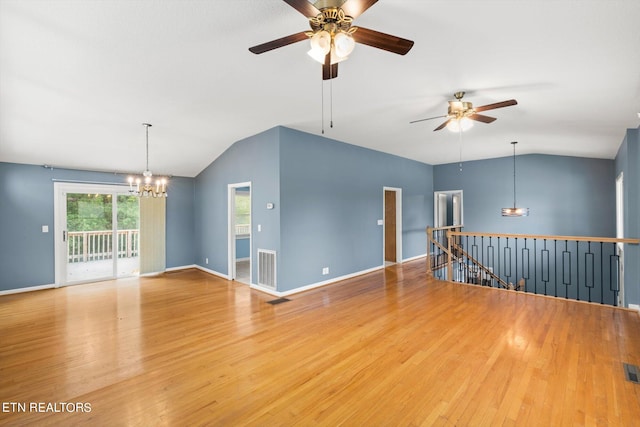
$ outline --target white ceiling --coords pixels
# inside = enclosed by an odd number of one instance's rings
[[[145,165],[144,122],[150,122],[150,167],[155,173],[194,177],[234,142],[278,125],[321,135],[322,99],[321,66],[306,55],[308,43],[304,41],[256,56],[247,50],[251,46],[308,29],[305,17],[280,0],[0,0],[0,161],[106,171],[141,171]],[[519,140],[518,154],[535,153],[614,158],[626,130],[640,125],[640,0],[381,0],[355,20],[355,24],[416,41],[412,50],[404,57],[360,44],[340,69],[338,79],[324,83],[325,137],[437,165],[460,160],[459,136],[445,130],[433,132],[440,120],[409,124],[412,120],[444,114],[454,91],[467,90],[466,100],[477,106],[513,98],[520,104],[486,113],[499,119],[491,124],[478,123],[462,137],[463,160],[508,156],[513,152],[509,141]],[[334,128],[329,128],[331,91]]]

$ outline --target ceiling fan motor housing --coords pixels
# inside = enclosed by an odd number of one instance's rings
[[[473,106],[471,102],[457,101],[449,101],[448,116],[459,118],[470,115],[474,114]]]

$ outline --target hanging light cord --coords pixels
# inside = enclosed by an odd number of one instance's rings
[[[149,152],[148,135],[149,127],[153,126],[152,125],[148,123],[143,123],[146,129],[146,169],[144,170],[148,171],[149,169]]]
[[[514,141],[513,143],[512,141],[513,149],[513,180],[514,184],[513,188],[514,200],[514,210],[516,207],[516,167],[515,148],[515,144],[517,144],[518,143]]]

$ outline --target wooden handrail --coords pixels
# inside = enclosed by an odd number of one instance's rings
[[[593,237],[581,236],[542,235],[526,234],[515,234],[493,233],[474,232],[450,231],[451,236],[485,237],[515,238],[526,239],[562,240],[596,242],[609,243],[619,243],[640,244],[640,239],[628,238]]]
[[[455,250],[459,251],[470,260],[471,260],[473,264],[477,266],[489,275],[506,289],[509,288],[509,284],[491,271],[491,270],[482,264],[461,247],[454,243]]]
[[[453,226],[433,227],[427,227],[426,229],[427,233],[431,232],[436,231],[450,230],[458,228],[463,228],[463,225],[453,225]]]

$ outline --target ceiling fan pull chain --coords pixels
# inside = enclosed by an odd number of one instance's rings
[[[332,108],[333,104],[333,92],[332,88],[333,76],[330,80],[330,128],[333,128],[333,112]]]
[[[321,130],[322,134],[324,134],[325,133],[324,128],[324,82],[325,81],[321,80],[321,123],[322,121]]]
[[[462,133],[462,129],[460,129],[459,132],[459,171],[462,172],[462,140],[463,138]]]

